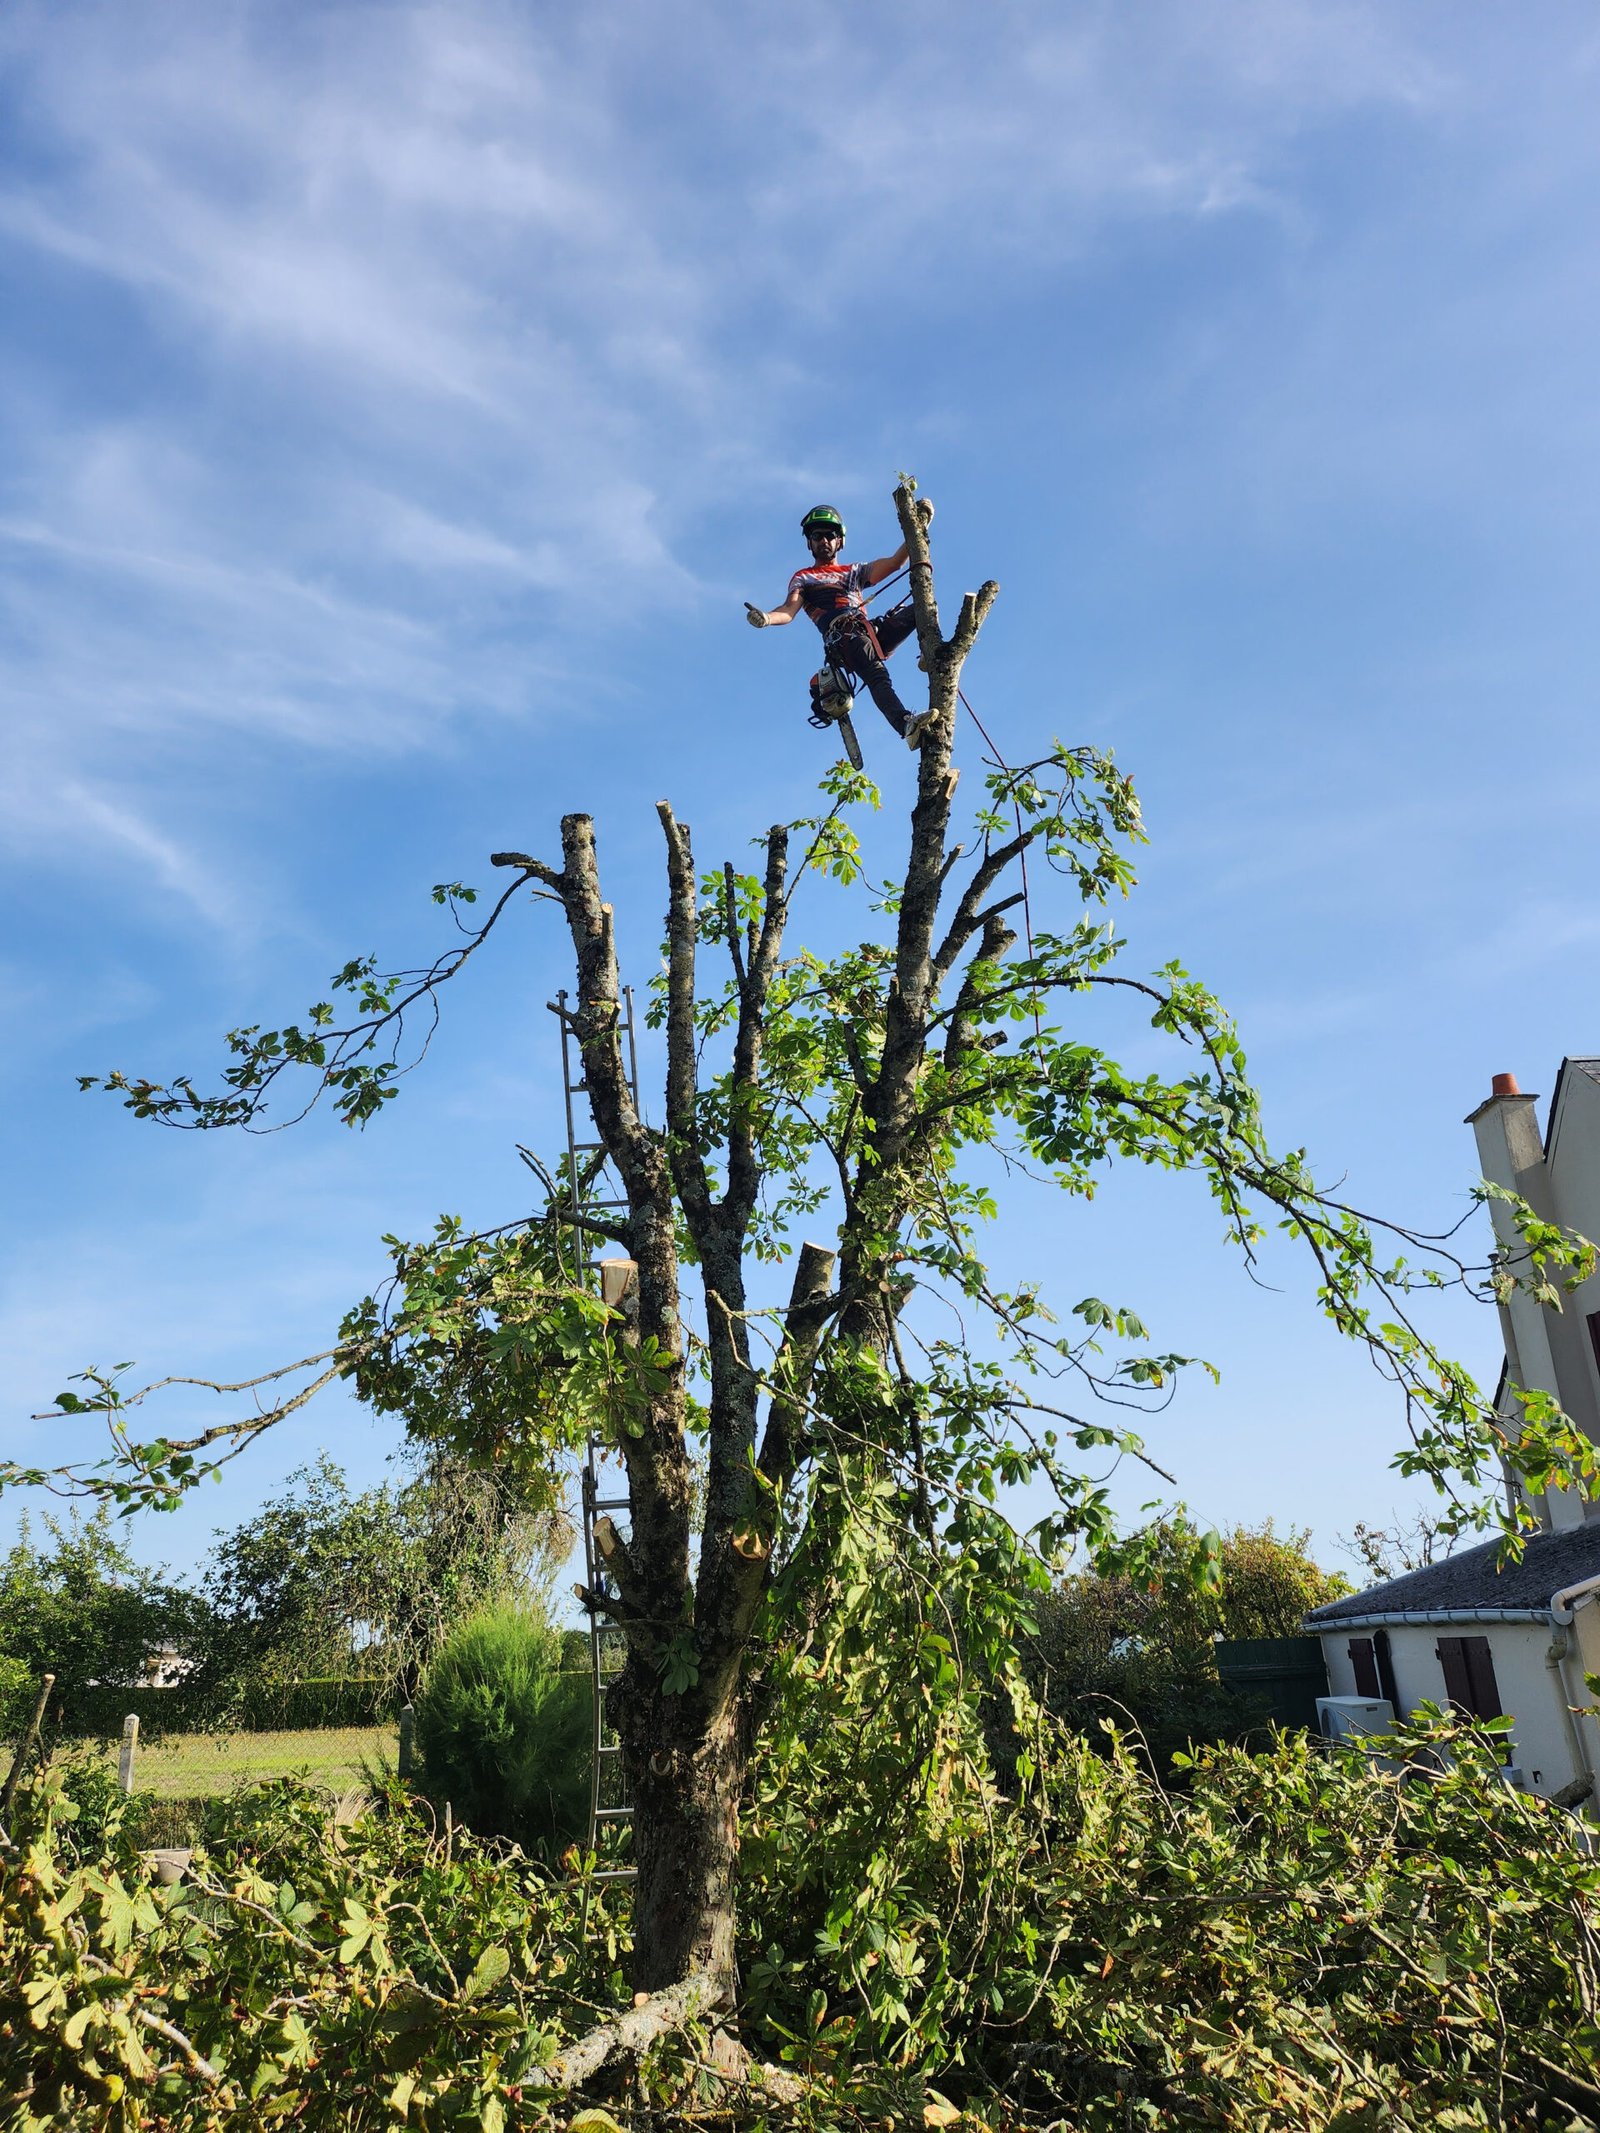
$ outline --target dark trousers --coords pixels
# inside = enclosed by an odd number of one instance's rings
[[[834,625],[825,641],[828,663],[862,683],[896,734],[904,737],[910,715],[893,686],[884,660],[915,631],[913,603],[908,599],[873,620],[870,635],[865,620],[851,613]]]

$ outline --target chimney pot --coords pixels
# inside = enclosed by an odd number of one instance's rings
[[[1507,1072],[1495,1073],[1492,1078],[1492,1097],[1497,1098],[1517,1096],[1521,1094],[1515,1074]]]

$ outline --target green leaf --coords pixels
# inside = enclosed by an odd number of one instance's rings
[[[462,1989],[461,1997],[463,2001],[470,2002],[485,1996],[504,1980],[510,1969],[510,1954],[504,1946],[494,1945],[483,1950]]]
[[[91,2003],[77,2009],[64,2025],[61,2032],[63,2041],[69,2050],[76,2051],[82,2046],[87,2029],[97,2017],[98,2009]]]

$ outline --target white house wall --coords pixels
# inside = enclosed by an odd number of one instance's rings
[[[1513,1761],[1525,1771],[1531,1788],[1549,1796],[1577,1776],[1560,1706],[1556,1671],[1545,1662],[1554,1634],[1549,1626],[1533,1623],[1441,1622],[1435,1625],[1391,1625],[1387,1631],[1397,1695],[1402,1712],[1408,1716],[1425,1700],[1443,1707],[1447,1701],[1443,1673],[1436,1648],[1441,1635],[1488,1635],[1501,1709],[1513,1717]],[[1359,1695],[1348,1647],[1352,1638],[1372,1638],[1374,1631],[1330,1626],[1321,1636],[1332,1696]],[[1567,1664],[1576,1695],[1587,1700],[1576,1649]],[[1600,1768],[1600,1740],[1591,1732],[1586,1746]]]
[[[1546,1168],[1556,1220],[1592,1240],[1600,1240],[1600,1086],[1584,1062],[1569,1060],[1564,1065],[1557,1104],[1547,1137]],[[1587,1404],[1569,1407],[1591,1436],[1600,1439],[1600,1375],[1586,1324],[1587,1314],[1600,1310],[1600,1273],[1599,1269],[1565,1303],[1552,1338],[1552,1347],[1566,1352],[1560,1357],[1562,1379],[1581,1382],[1587,1394]]]
[[[1498,1309],[1508,1364],[1514,1383],[1553,1394],[1591,1438],[1600,1439],[1592,1370],[1571,1336],[1574,1322],[1583,1333],[1581,1317],[1550,1311],[1519,1285]],[[1494,1184],[1520,1195],[1545,1220],[1562,1220],[1554,1181],[1537,1124],[1535,1097],[1520,1093],[1495,1095],[1470,1114],[1483,1175]],[[1557,1489],[1529,1499],[1542,1523],[1559,1531],[1582,1523],[1586,1510],[1581,1498]],[[1498,1249],[1515,1264],[1521,1264],[1522,1246],[1509,1208],[1495,1200],[1489,1207]],[[1564,1073],[1559,1111],[1566,1111],[1566,1085],[1574,1076]]]

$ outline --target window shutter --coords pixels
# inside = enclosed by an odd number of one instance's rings
[[[1463,1646],[1468,1641],[1458,1637],[1441,1637],[1437,1643],[1436,1652],[1442,1668],[1447,1699],[1464,1715],[1472,1715],[1472,1687]]]
[[[1387,1630],[1380,1628],[1374,1634],[1373,1643],[1380,1696],[1387,1700],[1398,1714],[1401,1709],[1396,1686],[1389,1635]]]
[[[1348,1648],[1354,1671],[1357,1696],[1376,1699],[1381,1695],[1374,1645],[1372,1639],[1351,1639]]]
[[[1471,1710],[1479,1718],[1494,1718],[1502,1715],[1489,1640],[1485,1635],[1460,1639],[1471,1692]]]

